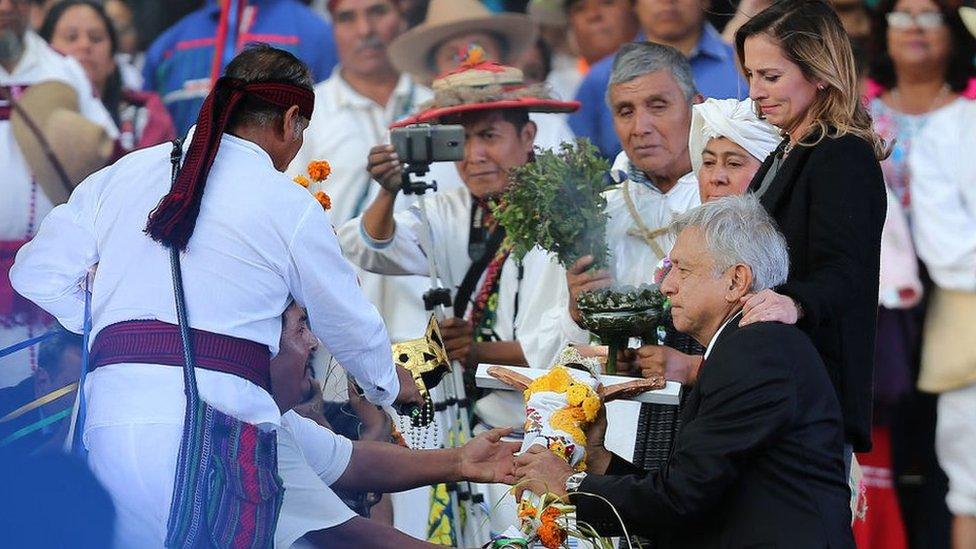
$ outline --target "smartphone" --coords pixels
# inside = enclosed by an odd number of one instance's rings
[[[394,129],[390,132],[391,141],[401,161],[408,164],[421,165],[428,165],[435,162],[454,161],[459,161],[463,159],[465,138],[463,125],[441,125],[417,124]]]

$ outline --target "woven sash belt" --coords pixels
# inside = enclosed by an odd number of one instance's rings
[[[184,357],[179,326],[155,320],[138,320],[112,324],[99,332],[91,349],[91,368],[120,363],[137,363],[158,364],[183,367]],[[191,329],[197,367],[235,375],[252,382],[270,393],[270,352],[267,346],[248,340],[195,329]]]

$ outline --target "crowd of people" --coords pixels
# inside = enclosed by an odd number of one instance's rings
[[[686,0],[218,0],[172,3],[169,29],[158,28],[158,3],[134,0],[0,0],[0,422],[0,479],[23,474],[80,477],[77,493],[58,493],[56,482],[11,482],[0,516],[33,496],[38,505],[91,505],[92,520],[43,529],[0,520],[13,538],[31,546],[64,546],[66,538],[121,547],[192,545],[209,535],[221,546],[376,547],[484,544],[516,519],[512,486],[560,495],[602,536],[638,535],[661,547],[976,547],[976,355],[968,344],[976,316],[976,163],[976,8],[954,0],[742,0],[735,4]],[[660,465],[640,463],[648,407],[624,402],[608,406],[587,434],[586,472],[573,471],[547,449],[516,453],[526,417],[521,393],[478,388],[473,373],[483,364],[549,369],[566,346],[605,363],[609,351],[585,328],[576,299],[588,290],[656,283],[671,305],[658,342],[632,340],[615,358],[619,373],[684,386]],[[539,246],[520,258],[492,209],[516,169],[534,162],[538,153],[584,137],[607,162],[605,270],[586,255],[567,267]],[[389,346],[424,336],[431,313],[424,295],[434,284],[451,291],[439,329],[446,356],[464,373],[461,397],[433,389],[433,405]],[[464,132],[463,158],[411,174],[391,141],[391,128],[456,125]],[[465,415],[463,439],[442,421],[417,429],[408,412],[426,406]],[[457,526],[463,500],[483,510],[482,539]],[[422,199],[403,190],[410,178],[437,183]]]

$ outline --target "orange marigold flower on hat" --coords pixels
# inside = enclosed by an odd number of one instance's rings
[[[460,64],[464,66],[473,66],[482,63],[486,60],[486,52],[480,45],[474,44],[468,46],[467,51],[462,51],[462,59]]]
[[[324,181],[331,173],[331,167],[328,161],[313,161],[308,164],[307,171],[312,180],[319,182]]]
[[[309,179],[302,175],[296,175],[293,179],[294,182],[306,188],[309,187],[310,183]]]
[[[325,210],[331,209],[331,198],[323,191],[318,191],[315,196],[316,200],[322,205]]]

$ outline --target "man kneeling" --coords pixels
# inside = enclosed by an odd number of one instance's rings
[[[843,435],[839,404],[818,353],[806,336],[794,326],[765,321],[739,327],[743,297],[786,282],[788,268],[786,244],[769,217],[754,198],[729,196],[710,202],[678,217],[670,229],[678,236],[671,253],[672,269],[660,286],[670,299],[675,327],[708,347],[697,382],[684,402],[681,427],[670,460],[662,470],[649,475],[602,447],[606,421],[598,421],[588,434],[587,473],[575,473],[548,451],[534,449],[517,458],[516,478],[533,480],[521,486],[539,493],[547,490],[569,498],[577,507],[577,519],[593,526],[601,535],[616,535],[622,531],[610,502],[629,532],[658,539],[662,547],[719,547],[764,545],[783,547],[854,547],[850,526],[849,493],[842,456]]]

